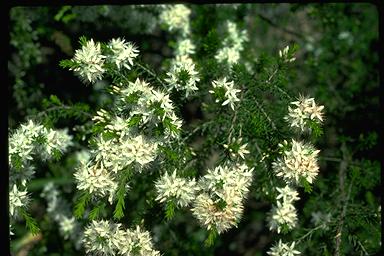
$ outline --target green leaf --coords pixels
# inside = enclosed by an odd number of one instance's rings
[[[172,219],[174,217],[175,213],[176,204],[175,203],[173,200],[168,200],[165,207],[165,216],[168,221]]]
[[[105,207],[105,203],[100,203],[100,204],[96,206],[91,210],[89,214],[89,219],[92,220],[98,219]]]
[[[137,114],[133,115],[130,119],[128,123],[129,128],[130,127],[138,125],[141,120],[142,116],[141,118],[141,115],[135,115]]]
[[[34,235],[35,235],[40,232],[40,228],[39,228],[35,219],[31,217],[29,213],[23,209],[21,208],[20,207],[19,211],[25,220],[26,222],[26,226],[30,232]]]
[[[91,196],[90,194],[86,192],[82,192],[82,193],[77,201],[75,205],[74,212],[74,216],[77,218],[81,218],[83,215],[85,211],[85,208],[90,200]]]
[[[218,234],[216,230],[215,229],[211,229],[210,231],[209,229],[209,233],[207,238],[204,242],[205,246],[207,247],[211,247],[214,243],[216,239]]]

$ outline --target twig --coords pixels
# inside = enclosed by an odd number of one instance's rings
[[[285,95],[291,100],[292,98],[288,93],[279,87],[272,83],[271,82],[274,77],[277,73],[279,69],[277,68],[276,68],[266,81],[267,84],[271,84],[283,94]]]
[[[284,27],[281,27],[276,23],[269,18],[263,15],[264,14],[257,13],[258,16],[263,20],[274,27],[275,27],[281,30],[286,33],[293,35],[303,40],[305,40],[305,37],[302,35],[296,32],[291,30]]]
[[[235,111],[233,112],[235,112],[231,122],[231,126],[229,131],[230,131],[227,139],[229,144],[231,141],[232,134],[234,129],[234,125],[236,121],[237,118],[238,106]],[[243,100],[243,94],[244,90],[241,90],[240,99],[240,104]]]
[[[348,154],[347,149],[345,143],[343,143],[341,147],[341,150],[343,154],[343,161],[340,162],[339,170],[339,174],[340,196],[340,201],[344,203],[343,206],[339,219],[339,225],[338,223],[335,239],[336,239],[335,244],[335,256],[340,256],[340,251],[342,234],[343,230],[344,221],[347,209],[349,199],[353,182],[350,183],[348,190],[347,195],[345,195],[345,179],[346,175],[345,173],[348,166],[348,163],[350,159],[350,156],[346,154]]]
[[[47,116],[48,115],[47,112],[58,110],[66,109],[70,109],[73,107],[65,105],[60,105],[62,106],[57,106],[51,107],[42,111],[43,112],[38,113],[37,116],[40,117],[43,115]],[[94,117],[89,113],[82,111],[78,111],[84,115],[89,117],[90,118]]]
[[[301,242],[302,240],[311,235],[316,231],[318,230],[326,227],[326,224],[325,223],[320,225],[316,227],[315,227],[310,230],[305,234],[299,238],[294,241],[297,243],[297,244]]]
[[[258,101],[254,98],[255,102],[257,106],[261,111],[267,119],[271,124],[273,129],[276,130],[277,130],[277,128],[275,124],[267,114]]]
[[[165,83],[152,71],[140,63],[138,62],[137,61],[136,65],[143,69],[145,71],[150,75],[153,77],[165,88],[167,87]]]

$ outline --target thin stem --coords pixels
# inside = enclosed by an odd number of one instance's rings
[[[340,162],[339,171],[339,177],[340,193],[340,197],[339,201],[343,203],[343,207],[340,215],[335,238],[336,239],[335,244],[335,256],[340,256],[341,245],[343,229],[344,222],[349,200],[353,181],[351,181],[351,182],[348,189],[347,195],[345,195],[345,181],[346,175],[345,173],[347,169],[350,158],[347,151],[346,145],[344,142],[341,147],[341,150],[343,154],[343,161]]]
[[[66,110],[68,110],[72,108],[71,106],[63,105],[59,106],[57,106],[51,107],[42,111],[43,112],[38,113],[37,116],[40,117],[43,115],[47,116],[48,115],[47,112],[58,110],[68,109]],[[79,111],[79,112],[88,117],[90,118],[94,117],[91,114],[83,111]]]
[[[267,119],[271,124],[273,129],[276,130],[277,130],[277,128],[275,124],[267,114],[259,102],[254,98],[255,102],[257,106],[261,111]]]
[[[302,35],[296,32],[286,28],[280,26],[269,18],[260,13],[257,13],[257,17],[258,16],[263,20],[272,26],[277,28],[284,32],[295,36],[303,40],[305,40],[305,37]]]
[[[135,64],[138,66],[146,72],[153,77],[165,88],[167,87],[165,83],[152,71],[140,63],[138,62]]]
[[[318,230],[326,227],[326,224],[322,224],[310,230],[305,234],[296,240],[294,241],[298,244],[299,243],[307,237],[312,235],[314,232]]]

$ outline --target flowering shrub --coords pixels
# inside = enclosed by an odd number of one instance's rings
[[[233,251],[234,255],[317,255],[350,253],[357,251],[369,254],[378,251],[380,234],[370,241],[346,233],[350,211],[346,207],[363,207],[365,203],[348,206],[351,197],[357,197],[361,187],[374,191],[378,183],[360,180],[363,165],[377,173],[376,163],[352,161],[352,151],[347,148],[345,139],[341,144],[341,159],[326,156],[327,149],[324,140],[333,112],[328,112],[327,101],[314,96],[303,87],[291,88],[299,80],[294,74],[304,65],[298,42],[286,43],[267,53],[254,47],[258,37],[254,35],[252,18],[257,10],[254,5],[196,5],[174,4],[120,7],[132,13],[133,24],[143,26],[143,31],[127,30],[139,34],[161,38],[152,44],[128,33],[114,36],[102,36],[82,31],[75,49],[60,58],[58,73],[67,76],[79,92],[86,92],[75,103],[69,98],[52,95],[42,100],[40,111],[27,111],[24,121],[10,129],[8,151],[10,171],[9,180],[9,207],[11,244],[14,252],[24,250],[22,242],[13,239],[28,231],[42,236],[42,245],[30,250],[38,256],[56,250],[66,254],[109,255],[226,255]],[[124,29],[131,27],[112,15],[114,7],[84,7],[87,14],[82,18],[79,7],[65,6],[53,16],[57,22],[81,24],[102,19]],[[324,161],[340,161],[338,190],[325,168]],[[370,191],[370,212],[364,215],[372,224],[380,223],[378,202]],[[236,242],[224,244],[232,236],[258,244],[248,252]],[[325,197],[339,191],[342,208],[334,209],[335,199]],[[56,249],[50,248],[49,233],[64,243]],[[264,242],[253,237],[252,233],[266,234]],[[46,204],[44,214],[37,214],[36,206]],[[324,232],[332,232],[334,238],[325,239]],[[154,48],[160,54],[150,55]],[[40,198],[33,193],[40,190]],[[24,221],[28,229],[19,225]]]

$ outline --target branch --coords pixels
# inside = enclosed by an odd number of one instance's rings
[[[305,37],[302,35],[296,32],[286,28],[280,26],[269,18],[260,13],[257,13],[257,17],[258,16],[263,20],[272,26],[277,28],[286,33],[290,34],[299,38],[305,41],[306,41]]]
[[[136,65],[143,69],[146,72],[153,77],[165,88],[167,87],[165,83],[152,71],[140,63],[138,62],[137,61]]]
[[[343,227],[346,213],[349,199],[350,198],[351,190],[353,182],[351,180],[351,182],[348,189],[347,195],[345,195],[345,185],[346,171],[350,160],[350,156],[347,151],[346,144],[343,142],[341,149],[343,155],[343,159],[340,163],[339,168],[339,177],[340,193],[340,197],[339,199],[340,203],[343,203],[343,207],[341,213],[339,217],[339,222],[337,228],[335,239],[336,239],[335,244],[336,242],[335,249],[335,256],[340,256],[341,239],[342,237]]]

